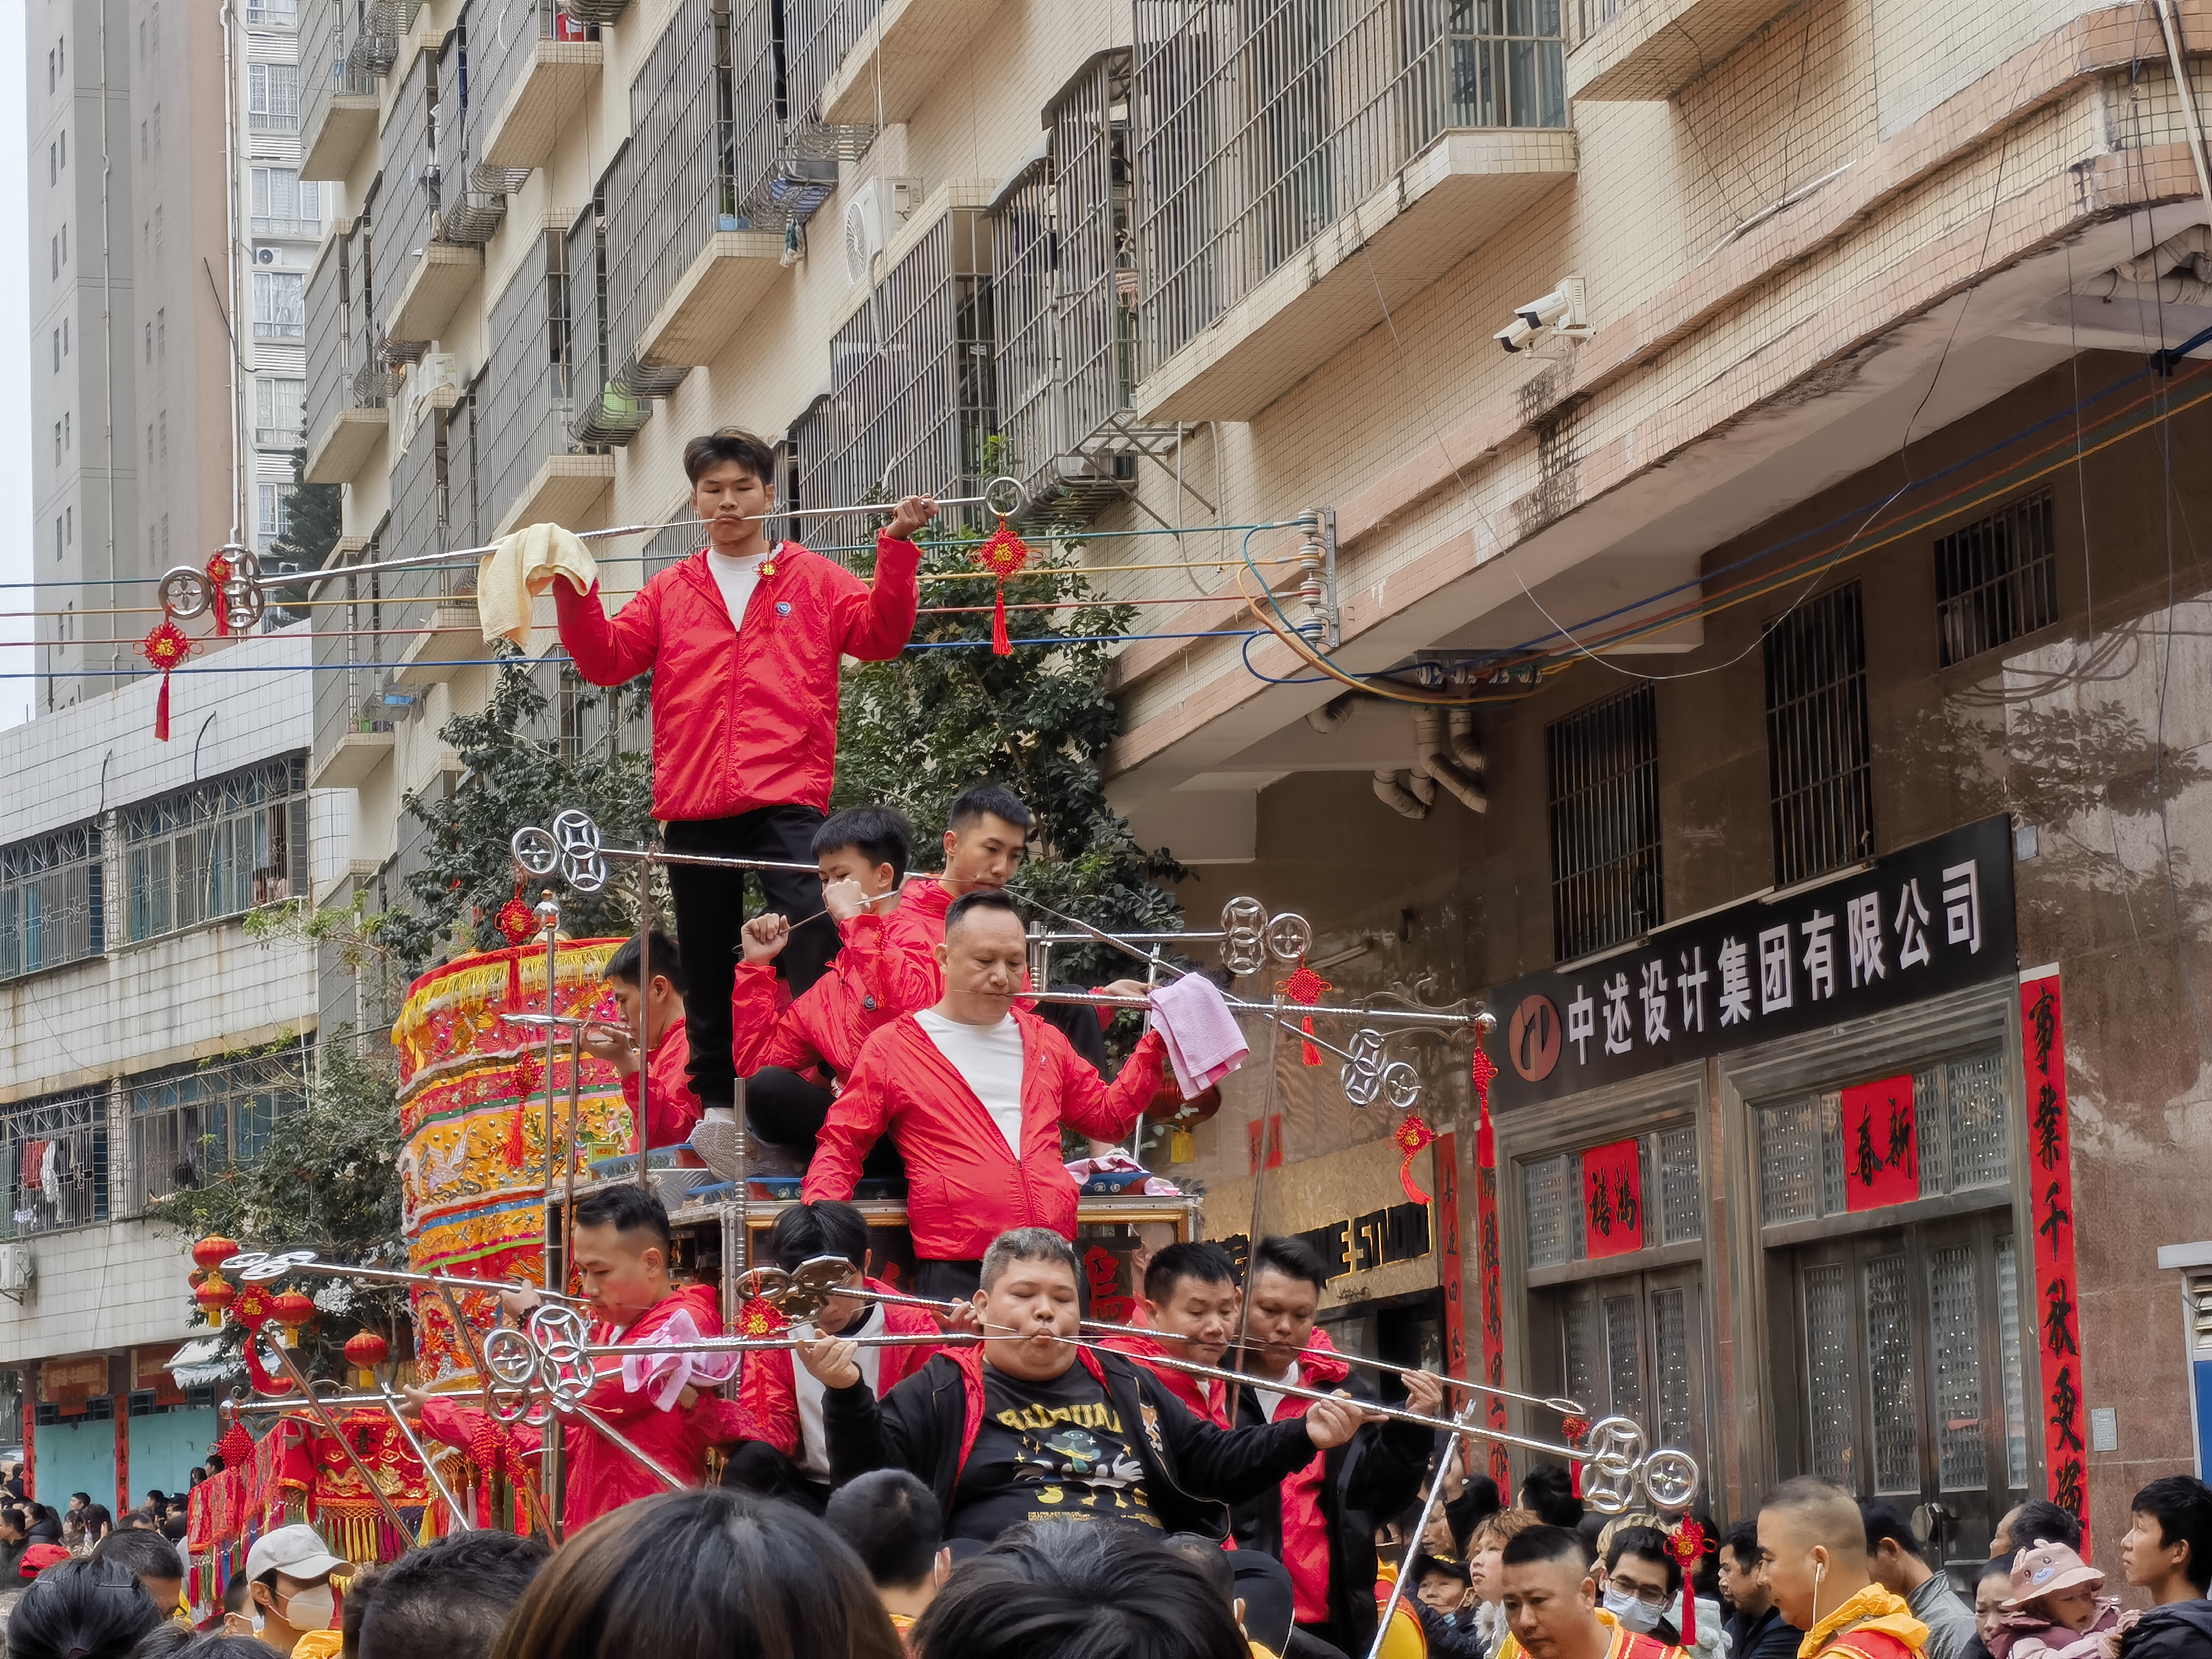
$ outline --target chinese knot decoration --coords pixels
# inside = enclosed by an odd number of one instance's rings
[[[1411,1176],[1412,1160],[1437,1139],[1434,1132],[1418,1114],[1408,1114],[1393,1130],[1391,1139],[1402,1155],[1401,1175],[1401,1186],[1413,1203],[1426,1206],[1430,1201],[1430,1195],[1419,1188]]]
[[[234,563],[223,551],[217,551],[210,557],[204,568],[210,591],[213,596],[212,609],[217,637],[227,637],[230,632],[228,621],[228,602],[226,590],[235,572]]]
[[[529,941],[538,932],[538,921],[534,911],[525,899],[522,883],[518,882],[512,897],[504,904],[497,914],[495,923],[499,932],[510,945],[520,946]]]
[[[191,648],[191,641],[167,614],[142,642],[142,653],[150,665],[161,672],[162,679],[156,706],[155,733],[157,740],[167,742],[170,735],[170,676],[173,670],[185,660]]]
[[[1711,1547],[1703,1527],[1696,1519],[1686,1516],[1668,1534],[1667,1551],[1678,1561],[1686,1587],[1700,1559]],[[1696,1598],[1693,1588],[1683,1596],[1680,1633],[1685,1649],[1696,1644]]]
[[[1571,1450],[1579,1450],[1592,1425],[1589,1419],[1577,1415],[1570,1415],[1562,1419],[1561,1432],[1565,1442]],[[1571,1492],[1578,1499],[1582,1494],[1582,1463],[1578,1461],[1570,1461]]]
[[[976,550],[975,562],[997,579],[993,624],[993,651],[994,655],[1011,655],[1012,648],[1007,629],[1004,594],[1004,580],[1020,572],[1028,562],[1031,551],[1001,516],[996,531]]]
[[[1290,1001],[1308,1007],[1315,1006],[1322,995],[1335,988],[1307,966],[1302,957],[1295,971],[1278,987]],[[1313,1026],[1310,1014],[1302,1018],[1301,1027],[1303,1036],[1301,1054],[1302,1063],[1309,1067],[1322,1065],[1322,1055],[1313,1042]]]

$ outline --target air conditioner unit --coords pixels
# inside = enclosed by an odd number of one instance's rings
[[[885,240],[882,188],[878,180],[872,179],[860,186],[847,206],[843,222],[846,270],[849,283],[856,287],[872,281],[874,258],[883,251]]]
[[[34,1276],[34,1261],[30,1246],[18,1240],[0,1243],[0,1294],[20,1303],[23,1302],[29,1292]]]
[[[458,392],[464,382],[458,357],[449,353],[433,353],[426,355],[410,368],[404,384],[405,395],[401,419],[400,447],[404,449],[410,445],[417,431],[432,393],[443,388]]]
[[[130,1416],[134,1418],[155,1414],[158,1408],[158,1393],[155,1389],[131,1390],[128,1396],[128,1409]]]
[[[255,257],[257,263],[264,265],[275,264],[276,258],[276,249],[266,247],[263,247],[256,250]]]
[[[112,1394],[92,1396],[87,1401],[85,1415],[88,1420],[100,1421],[112,1421],[115,1415],[115,1401]]]

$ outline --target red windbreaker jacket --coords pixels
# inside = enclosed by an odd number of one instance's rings
[[[587,1406],[648,1455],[695,1486],[704,1481],[708,1446],[755,1436],[725,1400],[704,1390],[689,1412],[655,1407],[648,1392],[631,1393],[623,1389],[621,1358],[607,1355],[592,1361],[600,1378],[585,1399]],[[565,1426],[566,1497],[562,1521],[564,1532],[570,1532],[629,1502],[661,1492],[662,1483],[581,1419],[570,1419]],[[722,1329],[717,1291],[710,1285],[684,1285],[623,1330],[594,1320],[589,1328],[592,1344],[635,1343],[653,1335],[678,1310],[688,1311],[702,1335],[719,1335]],[[442,1443],[469,1453],[483,1411],[463,1403],[466,1395],[437,1395],[426,1403],[421,1419],[424,1431]],[[522,1450],[536,1449],[537,1431],[518,1425],[510,1431]]]
[[[1293,1580],[1295,1619],[1306,1622],[1325,1622],[1330,1618],[1329,1586],[1330,1546],[1328,1524],[1322,1511],[1320,1488],[1325,1475],[1327,1453],[1316,1451],[1310,1462],[1284,1482],[1280,1492],[1282,1559]],[[1298,1359],[1300,1386],[1325,1391],[1335,1389],[1349,1375],[1350,1365],[1336,1355],[1326,1334],[1315,1328]],[[1298,1396],[1284,1396],[1272,1421],[1305,1415],[1312,1402]],[[1247,1382],[1247,1390],[1265,1387],[1264,1382]]]
[[[688,1072],[688,1036],[684,1020],[679,1017],[663,1030],[661,1041],[647,1057],[645,1069],[651,1085],[647,1120],[648,1149],[684,1145],[703,1115],[703,1107],[691,1085]],[[640,1094],[639,1073],[623,1078],[623,1092],[635,1119]]]
[[[826,809],[833,784],[842,655],[883,661],[898,655],[911,635],[916,613],[919,550],[913,543],[879,535],[873,586],[795,543],[782,543],[765,564],[746,608],[743,631],[734,629],[702,550],[651,578],[611,621],[605,613],[598,586],[580,595],[564,580],[554,581],[561,640],[585,679],[602,687],[620,684],[653,670],[654,817],[664,821],[714,819],[769,805],[795,804]]]
[[[1122,1352],[1144,1365],[1197,1417],[1224,1430],[1233,1427],[1227,1415],[1228,1383],[1219,1379],[1201,1377],[1173,1367],[1149,1364],[1154,1358],[1184,1358],[1157,1339],[1119,1334],[1102,1339],[1100,1346]]]
[[[908,1166],[908,1224],[917,1256],[924,1260],[975,1261],[1000,1233],[1021,1226],[1047,1226],[1073,1240],[1079,1211],[1077,1188],[1061,1160],[1061,1122],[1097,1139],[1124,1138],[1159,1085],[1165,1049],[1158,1032],[1147,1032],[1110,1085],[1076,1054],[1058,1030],[1018,1005],[1012,1011],[1024,1040],[1020,1158],[963,1078],[910,1015],[901,1015],[870,1036],[820,1132],[801,1199],[849,1200],[867,1151],[889,1130]]]
[[[793,1356],[789,1351],[756,1351],[746,1357],[738,1401],[757,1431],[753,1437],[774,1445],[785,1457],[799,1461],[800,1431]],[[935,1344],[916,1343],[910,1346],[881,1347],[878,1397],[921,1368],[939,1349]],[[906,1304],[882,1304],[885,1334],[926,1335],[940,1334],[936,1322],[923,1310]],[[764,1303],[758,1304],[771,1334],[783,1330],[788,1323]],[[895,1288],[870,1277],[862,1281],[866,1288],[888,1291]]]
[[[888,919],[866,913],[839,927],[844,944],[821,979],[787,1006],[779,1007],[781,987],[773,962],[738,964],[732,985],[732,1058],[737,1076],[750,1077],[766,1066],[799,1071],[823,1062],[841,1079],[850,1073],[866,1036],[907,1009],[890,1004],[878,991],[879,960],[884,950]]]

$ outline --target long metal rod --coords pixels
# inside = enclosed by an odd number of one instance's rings
[[[286,1273],[304,1273],[393,1284],[414,1284],[451,1287],[470,1291],[529,1291],[543,1298],[584,1309],[590,1304],[583,1299],[554,1294],[539,1287],[518,1281],[477,1279],[453,1275],[443,1275],[317,1261],[286,1262]]]
[[[334,1415],[314,1392],[308,1379],[288,1346],[279,1340],[273,1346],[283,1364],[325,1430],[339,1448],[400,1538],[403,1553],[415,1547],[415,1540],[409,1526],[343,1432]],[[260,1340],[258,1331],[247,1331],[246,1339],[251,1343]]]
[[[793,1351],[821,1338],[704,1338],[682,1344],[599,1345],[586,1346],[582,1352],[591,1357],[655,1355],[662,1353],[716,1354]],[[972,1343],[982,1340],[970,1332],[943,1333],[890,1333],[879,1335],[837,1339],[852,1341],[857,1346],[877,1347]]]
[[[461,1505],[438,1472],[434,1461],[406,1419],[401,1402],[380,1373],[370,1372],[376,1378],[383,1405],[446,1504],[453,1526],[465,1532],[477,1529],[465,1516]]]
[[[1442,1457],[1433,1462],[1427,1491],[1419,1516],[1410,1534],[1402,1537],[1400,1559],[1389,1593],[1382,1607],[1376,1633],[1366,1659],[1381,1659],[1391,1619],[1404,1593],[1406,1580],[1414,1563],[1416,1551],[1428,1525],[1443,1485],[1443,1474],[1445,1465],[1456,1451],[1462,1434],[1455,1430],[1446,1443]],[[1459,1416],[1462,1422],[1475,1409],[1471,1403]]]
[[[1270,1028],[1266,1071],[1258,1112],[1258,1138],[1253,1178],[1252,1200],[1246,1238],[1246,1260],[1237,1348],[1240,1353],[1248,1352],[1252,1304],[1251,1288],[1261,1236],[1261,1206],[1272,1139],[1276,1139],[1273,1126],[1279,1072],[1278,1060],[1283,1021],[1279,1014],[1285,1000],[1279,992],[1274,1000],[1278,1017]],[[1233,1374],[1227,1412],[1231,1425],[1237,1424],[1241,1403],[1242,1373]]]
[[[647,1169],[651,1043],[650,1039],[651,951],[652,922],[651,885],[653,855],[649,842],[639,860],[641,872],[639,1010],[641,1028],[634,1034],[638,1063],[638,1109],[633,1131],[639,1186],[650,1188]],[[573,1206],[573,1182],[567,1197]],[[564,1255],[563,1272],[569,1270]],[[573,1226],[572,1216],[564,1224]]]

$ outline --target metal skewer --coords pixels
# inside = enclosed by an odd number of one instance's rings
[[[243,1281],[268,1282],[298,1273],[362,1279],[369,1282],[419,1284],[473,1291],[528,1291],[541,1298],[586,1309],[589,1303],[521,1282],[484,1279],[324,1261],[312,1251],[301,1249],[280,1253],[242,1252],[223,1261],[220,1270],[235,1273]],[[535,1020],[536,1016],[507,1017]]]

